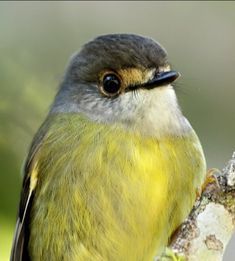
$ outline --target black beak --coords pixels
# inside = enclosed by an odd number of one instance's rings
[[[167,85],[175,81],[180,75],[178,72],[174,71],[168,71],[166,72],[160,72],[156,74],[154,78],[150,81],[142,85],[141,88],[148,89],[152,89],[156,87],[161,87],[159,86]]]
[[[164,72],[160,72],[156,73],[156,74],[152,80],[141,85],[131,86],[130,85],[128,89],[127,87],[127,91],[130,90],[141,89],[147,89],[149,90],[158,87],[162,86],[167,85],[175,81],[180,75],[178,72],[174,71],[168,71]]]

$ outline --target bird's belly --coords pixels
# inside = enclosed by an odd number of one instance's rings
[[[168,238],[189,212],[195,199],[196,190],[202,183],[205,168],[201,149],[194,145],[196,134],[192,133],[186,137],[178,139],[165,139],[160,142],[153,139],[142,139],[123,136],[109,136],[99,137],[99,142],[80,140],[78,146],[71,144],[69,153],[58,152],[53,159],[53,164],[49,163],[43,165],[42,173],[31,214],[31,226],[29,247],[32,257],[36,260],[124,260],[150,260],[161,251],[163,246],[167,243]],[[63,158],[66,163],[61,165],[57,162]]]

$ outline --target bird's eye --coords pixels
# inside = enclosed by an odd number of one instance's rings
[[[119,93],[121,89],[121,83],[120,79],[116,74],[110,73],[111,74],[107,74],[103,77],[102,90],[103,93],[108,96],[113,96]]]

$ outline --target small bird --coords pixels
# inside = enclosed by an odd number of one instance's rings
[[[206,163],[199,139],[188,121],[183,115],[178,104],[174,88],[171,84],[179,77],[179,73],[171,70],[165,49],[158,43],[150,38],[132,34],[111,34],[97,37],[83,46],[80,52],[73,56],[68,65],[63,80],[46,119],[34,137],[25,165],[23,185],[15,234],[10,260],[48,260],[52,261],[65,260],[103,260],[122,261],[153,260],[156,255],[160,255],[167,245],[169,238],[189,213],[206,177]]]

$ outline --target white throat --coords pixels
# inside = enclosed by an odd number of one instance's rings
[[[129,92],[119,96],[117,99],[113,100],[101,97],[99,94],[95,95],[85,95],[77,103],[70,99],[70,98],[53,106],[51,113],[81,113],[93,121],[106,124],[123,125],[127,130],[140,132],[144,135],[156,137],[169,136],[180,136],[191,130],[192,128],[186,118],[181,113],[173,87],[169,85],[150,90],[139,90],[136,92]]]
[[[126,123],[130,127],[132,126],[140,131],[144,134],[153,136],[157,137],[177,135],[181,135],[187,132],[192,129],[192,128],[187,119],[183,116],[178,104],[176,96],[172,86],[168,85],[170,86],[159,87],[150,91],[146,90],[142,91],[138,94],[137,101],[139,98],[140,105],[136,111],[132,114],[133,120],[129,119]],[[125,118],[124,121],[125,124]]]

